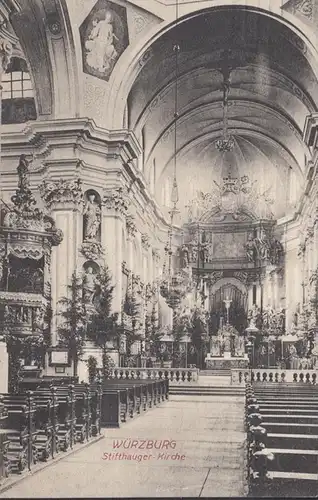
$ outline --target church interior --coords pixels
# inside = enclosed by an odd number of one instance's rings
[[[44,490],[32,479],[25,479],[25,490],[14,482],[18,475],[82,446],[82,461],[90,460],[86,443],[105,453],[100,438],[111,440],[125,422],[147,411],[134,427],[137,435],[154,432],[168,439],[158,420],[181,417],[196,420],[193,404],[198,405],[198,423],[213,414],[215,436],[220,432],[227,444],[216,449],[208,431],[199,430],[212,448],[207,457],[186,449],[184,458],[216,472],[208,460],[211,454],[220,459],[223,452],[233,460],[220,475],[189,479],[188,492],[181,489],[187,466],[169,465],[164,496],[287,496],[316,496],[318,473],[318,391],[318,152],[318,0],[26,0],[0,0],[0,79],[1,86],[0,181],[0,498],[27,492],[29,497],[63,495],[130,496],[131,490],[100,482],[101,491],[90,490],[91,477],[82,478],[82,488],[76,491],[61,477],[61,485]],[[142,472],[136,470],[140,483],[133,496],[162,496],[162,489],[155,482],[155,467],[149,461],[149,490],[142,490]],[[114,463],[106,465],[115,478],[121,476]],[[233,471],[238,474],[235,487],[229,482]],[[171,440],[179,433],[172,423]],[[185,441],[193,439],[182,426]],[[2,485],[12,488],[3,494]]]

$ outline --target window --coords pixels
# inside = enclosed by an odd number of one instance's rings
[[[28,98],[32,98],[34,96],[31,79],[25,61],[14,57],[6,72],[2,77],[2,99]]]
[[[2,75],[2,124],[17,123],[22,123],[31,120],[35,120],[37,116],[31,78],[25,61],[21,58],[13,57],[7,69],[6,73]]]

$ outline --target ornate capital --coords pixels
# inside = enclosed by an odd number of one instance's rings
[[[142,233],[141,236],[141,242],[142,246],[145,251],[148,251],[150,247],[149,235],[145,233]]]
[[[45,180],[39,187],[41,196],[48,209],[54,209],[56,205],[69,205],[73,208],[79,208],[83,206],[84,200],[82,189],[82,184],[80,179],[66,180],[60,179],[56,181],[51,181]]]
[[[137,230],[134,216],[130,214],[129,213],[126,217],[126,228],[128,235],[129,236],[133,238],[135,235]]]
[[[103,202],[104,207],[109,210],[113,210],[123,215],[126,215],[128,209],[129,203],[128,197],[126,191],[121,187],[114,189],[110,190],[104,195]]]

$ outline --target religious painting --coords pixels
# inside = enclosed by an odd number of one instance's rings
[[[119,57],[129,44],[127,16],[126,9],[123,7],[107,0],[99,0],[89,14],[80,27],[80,35],[82,48],[83,72],[89,74],[103,80],[108,81]]]
[[[213,235],[213,256],[217,259],[221,259],[244,258],[246,253],[245,246],[245,241],[246,237],[245,233],[217,233]]]

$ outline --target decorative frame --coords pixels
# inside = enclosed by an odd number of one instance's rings
[[[71,365],[71,360],[69,351],[65,348],[64,348],[53,347],[48,349],[49,362],[49,366],[52,367],[70,367]],[[61,355],[59,356],[54,356],[59,353]],[[64,362],[63,360],[64,357]]]

